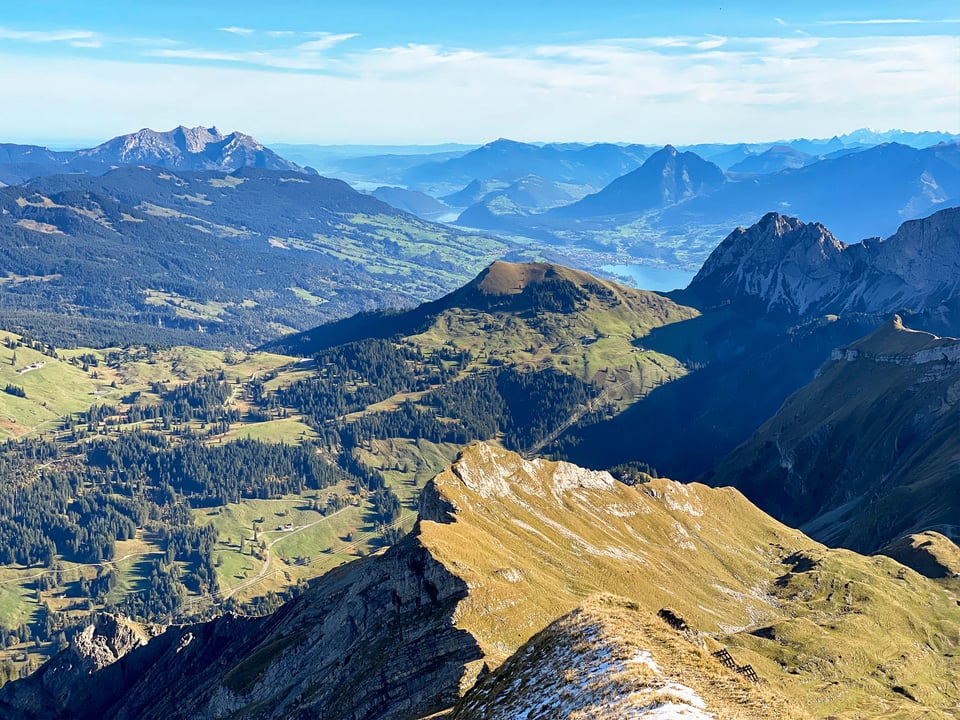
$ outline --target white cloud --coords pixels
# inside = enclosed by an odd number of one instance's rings
[[[339,34],[323,33],[318,39],[305,42],[298,45],[296,49],[302,51],[321,52],[329,49],[340,43],[358,36],[358,33],[347,33]]]
[[[256,31],[253,29],[242,27],[230,26],[232,27],[225,27],[219,28],[220,31],[236,35],[243,36],[248,36],[253,35]]]
[[[93,41],[98,37],[98,33],[86,30],[16,30],[0,26],[0,39],[16,40],[37,43],[81,41]]]
[[[775,17],[774,20],[777,24],[784,27],[788,26],[788,24],[786,21],[779,17]]]
[[[13,55],[0,56],[0,65],[19,69],[4,80],[5,101],[19,112],[0,114],[0,138],[23,137],[26,125],[36,137],[63,137],[63,117],[70,117],[70,131],[84,137],[114,135],[144,126],[209,125],[242,130],[265,139],[319,142],[391,142],[482,141],[501,136],[525,140],[620,140],[650,142],[742,141],[830,135],[863,126],[957,130],[960,105],[960,49],[952,34],[917,37],[815,38],[732,38],[706,51],[697,44],[715,42],[718,38],[647,38],[487,51],[414,44],[323,56],[315,51],[237,52],[182,48],[155,48],[151,52],[167,61],[116,62],[33,57],[27,64]]]
[[[830,20],[818,21],[817,24],[822,25],[874,25],[917,24],[928,22],[920,19],[912,18],[878,18],[876,19],[854,20]]]

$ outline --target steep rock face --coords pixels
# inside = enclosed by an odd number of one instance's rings
[[[76,155],[78,160],[120,165],[143,164],[187,170],[211,170],[232,171],[246,166],[270,169],[302,171],[300,167],[280,157],[250,136],[237,132],[223,135],[215,128],[188,128],[180,126],[171,131],[159,132],[146,128],[134,133],[117,137],[94,148],[78,151]]]
[[[904,310],[921,311],[960,294],[960,208],[949,208],[923,219],[906,222],[888,240],[866,240],[853,246],[842,243],[819,223],[806,224],[797,219],[770,212],[749,229],[737,228],[716,248],[686,290],[687,294],[709,305],[748,299],[771,309],[802,316],[849,312],[888,313]]]
[[[814,381],[787,399],[780,411],[720,464],[710,482],[735,485],[774,515],[800,527],[819,540],[870,553],[903,534],[931,528],[953,534],[960,511],[956,489],[960,476],[957,454],[960,437],[960,340],[908,330],[897,316],[876,332],[848,347],[836,350]]]
[[[226,617],[202,625],[171,627],[147,646],[132,650],[101,672],[89,673],[81,667],[63,672],[65,652],[24,682],[8,684],[0,693],[0,716],[7,718],[90,718],[143,719],[248,717],[253,718],[349,718],[353,720],[409,716],[449,706],[456,700],[464,672],[481,657],[474,639],[453,625],[449,616],[467,588],[411,538],[385,554],[355,563],[327,575],[320,586],[270,617],[253,619]]]
[[[271,617],[255,619],[227,617],[199,625],[175,627],[86,679],[88,705],[60,705],[56,691],[68,678],[42,681],[50,664],[30,678],[0,688],[0,717],[19,718],[270,718],[418,718],[452,707],[487,669],[496,669],[537,633],[597,593],[615,592],[647,614],[671,606],[705,642],[718,642],[769,682],[776,694],[816,709],[816,715],[909,717],[916,704],[891,687],[908,688],[933,718],[947,718],[956,698],[958,607],[934,584],[890,560],[828,550],[766,516],[735,491],[656,480],[632,488],[615,482],[608,474],[540,460],[532,461],[490,445],[476,444],[428,485],[416,529],[396,547],[333,571]],[[625,673],[652,671],[650,689],[675,682],[696,691],[709,709],[719,696],[671,666],[669,679],[646,662],[625,663]],[[603,628],[577,649],[591,665],[624,645]],[[672,651],[651,659],[660,667],[697,655],[699,645],[677,638]],[[745,708],[764,698],[735,678],[716,678],[737,690]],[[605,697],[629,707],[614,686]],[[824,695],[822,688],[836,682],[844,692]],[[564,678],[567,696],[578,688],[575,678]],[[870,674],[880,662],[886,672]]]

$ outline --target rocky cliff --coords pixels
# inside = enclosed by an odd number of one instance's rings
[[[608,474],[540,460],[529,461],[488,444],[473,445],[424,489],[421,516],[413,532],[390,550],[336,569],[271,617],[252,619],[228,617],[197,625],[173,627],[100,670],[83,667],[61,671],[69,650],[29,678],[0,689],[0,716],[14,720],[25,718],[351,718],[419,718],[450,708],[491,669],[517,667],[518,651],[530,638],[598,593],[615,592],[636,609],[628,645],[614,642],[613,631],[592,632],[576,618],[560,627],[567,640],[542,651],[576,668],[581,664],[562,647],[578,653],[599,673],[604,654],[651,652],[650,662],[628,663],[624,670],[650,674],[647,706],[677,701],[683,684],[691,709],[727,701],[696,678],[716,673],[714,685],[733,688],[744,717],[770,697],[774,707],[805,706],[813,717],[912,716],[919,701],[930,718],[948,718],[958,699],[958,641],[955,630],[960,610],[935,584],[891,560],[830,551],[760,512],[735,490],[654,480],[632,487],[615,482]],[[703,659],[701,642],[728,650],[740,666],[749,664],[766,683],[756,686],[713,665],[684,675],[679,658]],[[648,630],[651,614],[672,607],[692,640],[667,641]],[[578,678],[565,676],[558,693],[577,693]],[[615,697],[623,693],[614,686],[593,698]],[[532,694],[523,711],[537,716]],[[472,714],[461,706],[458,717],[502,717]],[[768,717],[803,717],[786,711]]]
[[[817,539],[871,553],[900,536],[929,529],[955,535],[960,509],[957,492],[960,470],[957,454],[960,442],[960,339],[944,338],[906,328],[897,315],[883,327],[853,345],[837,349],[812,382],[787,399],[780,411],[720,464],[710,482],[736,485],[772,514],[798,526]]]
[[[145,128],[139,131],[114,138],[96,147],[77,151],[71,162],[84,163],[100,163],[104,165],[120,165],[143,164],[187,170],[208,170],[233,171],[245,166],[279,170],[304,171],[299,166],[282,158],[250,136],[236,131],[225,135],[215,128],[177,126],[172,130],[163,132]]]
[[[713,252],[688,287],[688,293],[708,305],[748,299],[762,304],[765,308],[802,316],[859,312],[888,314],[904,310],[923,311],[960,294],[960,208],[948,208],[923,219],[906,222],[890,238],[866,240],[851,246],[841,242],[819,223],[807,223],[775,213],[766,214],[754,227],[735,229]]]

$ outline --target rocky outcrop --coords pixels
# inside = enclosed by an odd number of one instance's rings
[[[905,222],[891,238],[866,240],[851,246],[841,242],[819,223],[809,223],[770,212],[752,227],[735,229],[711,254],[686,291],[689,295],[707,305],[744,300],[760,303],[766,308],[803,316],[859,312],[887,314],[904,310],[920,312],[960,294],[960,208],[949,208],[922,219]]]
[[[960,547],[941,533],[930,531],[900,537],[882,548],[879,553],[892,558],[925,576],[933,579],[960,578]]]

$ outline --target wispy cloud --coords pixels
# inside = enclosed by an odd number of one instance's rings
[[[256,31],[253,29],[243,27],[231,26],[229,27],[223,27],[219,28],[220,31],[236,35],[243,36],[248,36],[253,35]]]
[[[774,21],[779,25],[785,27],[789,25],[786,21],[779,17],[774,17]]]
[[[693,47],[699,50],[712,50],[721,47],[727,43],[727,37],[713,36],[711,34],[710,39],[695,43]]]
[[[849,20],[830,20],[816,21],[818,25],[834,26],[845,25],[886,25],[909,24],[919,24],[940,21],[930,21],[913,18],[875,18],[877,19]]]
[[[289,39],[285,47],[277,47],[275,43],[262,44],[249,50],[240,50],[198,47],[168,48],[157,48],[145,50],[142,54],[147,57],[204,62],[245,64],[269,68],[302,71],[323,71],[332,69],[332,61],[324,54],[341,43],[358,36],[357,33],[334,33],[318,31],[303,32],[285,31],[269,31],[262,33],[273,39]]]
[[[100,34],[87,30],[17,30],[4,27],[0,27],[0,39],[15,40],[36,43],[67,42],[95,42]]]
[[[318,39],[305,42],[298,45],[296,49],[301,51],[316,52],[321,52],[329,49],[345,41],[358,36],[358,33],[345,33],[341,34],[323,33]]]

